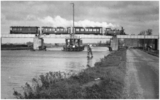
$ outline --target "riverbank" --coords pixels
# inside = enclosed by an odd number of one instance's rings
[[[24,44],[2,44],[1,46],[1,50],[30,50],[30,47],[28,45]]]
[[[77,75],[73,74],[74,73],[70,74],[59,72],[51,72],[47,73],[44,75],[40,75],[39,78],[33,78],[32,80],[32,84],[30,84],[26,83],[23,89],[25,91],[20,93],[16,91],[14,91],[14,96],[17,98],[31,98],[29,99],[38,98],[46,98],[46,99],[50,98],[54,98],[59,99],[59,98],[64,99],[62,98],[69,99],[86,99],[84,98],[93,99],[97,99],[95,98],[102,99],[100,98],[109,99],[113,99],[118,98],[118,99],[122,98],[123,93],[124,81],[125,71],[126,67],[125,63],[126,59],[126,50],[124,49],[120,49],[122,50],[112,52],[112,53],[105,57],[99,62],[95,63],[94,67],[91,67],[84,70]]]
[[[33,43],[30,42],[26,44],[1,44],[1,50],[32,50],[33,46]],[[65,44],[62,44],[56,43],[54,44],[43,44],[47,47],[46,48],[50,49],[54,48],[58,48],[61,47],[62,49]],[[90,44],[94,47],[107,47],[110,45],[106,44],[101,44],[103,43],[99,44],[98,43],[96,44],[92,44],[94,43]],[[89,44],[84,44],[84,46],[87,46]]]

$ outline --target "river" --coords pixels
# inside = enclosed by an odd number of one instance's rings
[[[2,50],[1,53],[1,97],[2,99],[7,98],[5,99],[10,99],[14,98],[13,93],[13,88],[16,90],[20,89],[26,82],[31,82],[32,78],[35,77],[39,76],[40,74],[44,74],[50,71],[53,72],[58,71],[67,72],[71,72],[71,71],[76,73],[81,71],[82,69],[86,69],[88,64],[89,64],[89,66],[93,67],[95,62],[100,61],[100,59],[109,54],[110,53],[107,48],[108,47],[93,47],[93,59],[89,60],[87,58],[87,51],[85,50],[81,52],[67,52],[61,51],[61,48],[56,48],[51,50],[45,51],[39,51],[33,52],[35,51],[21,50],[12,50],[14,51],[8,50]]]

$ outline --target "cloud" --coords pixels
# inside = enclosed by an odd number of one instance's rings
[[[150,28],[154,29],[155,34],[159,33],[159,1],[2,1],[1,14],[1,18],[2,24],[1,26],[9,25],[7,26],[15,25],[26,25],[51,26],[61,26],[65,27],[68,26],[72,26],[72,11],[73,9],[71,3],[73,2],[75,5],[75,24],[78,26],[97,26],[112,27],[116,27],[123,26],[125,30],[126,33],[138,33],[145,28],[145,29]]]
[[[63,27],[69,27],[73,25],[73,21],[72,20],[68,20],[61,17],[62,16],[57,16],[53,18],[50,16],[48,16],[46,17],[42,18],[44,19],[40,18],[37,19],[45,24],[52,25],[54,27],[62,26]],[[75,26],[82,27],[106,27],[115,28],[119,28],[119,25],[115,25],[111,23],[103,22],[99,22],[91,21],[87,19],[85,20],[75,21]]]
[[[37,20],[37,17],[33,15],[27,15],[26,20],[30,21],[29,20],[31,21],[34,20]]]
[[[6,21],[6,16],[3,14],[1,14],[1,22],[3,25]]]

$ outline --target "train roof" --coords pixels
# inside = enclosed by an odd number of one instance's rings
[[[40,28],[37,26],[9,26],[12,28]]]
[[[103,28],[101,27],[92,27],[95,28]]]
[[[41,27],[44,28],[55,28],[57,27],[46,26]]]
[[[101,27],[74,27],[77,28],[103,28]]]
[[[109,27],[105,28],[108,29],[112,29]]]
[[[58,27],[46,26],[41,27],[44,28],[67,28],[65,27]]]
[[[83,28],[85,27],[76,26],[73,28]]]
[[[87,28],[103,28],[101,27],[84,27]]]

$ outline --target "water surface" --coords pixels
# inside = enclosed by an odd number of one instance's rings
[[[93,67],[95,62],[97,62],[98,61],[106,55],[110,54],[109,53],[108,49],[105,47],[95,47],[91,50],[93,50],[93,59],[89,60],[87,60],[87,51],[85,50],[81,52],[67,52],[61,51],[61,48],[56,48],[51,50],[45,51],[36,51],[36,52],[24,50],[13,50],[15,51],[7,50],[1,51],[1,98],[8,98],[6,99],[14,98],[12,94],[13,94],[13,88],[17,90],[27,82],[30,82],[33,77],[37,77],[38,75],[48,73],[46,72],[52,71],[52,72],[56,71],[71,72],[69,71],[75,72],[79,72],[83,69],[87,68],[88,63],[89,65],[89,66]]]

